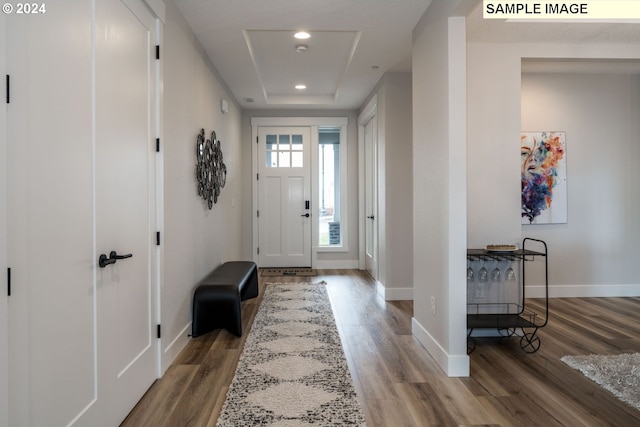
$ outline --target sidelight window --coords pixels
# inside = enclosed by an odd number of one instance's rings
[[[319,210],[319,246],[331,247],[342,246],[344,229],[342,219],[342,205],[341,201],[342,191],[342,180],[341,171],[342,167],[341,144],[341,127],[321,126],[318,130],[318,192],[319,198],[318,202]]]

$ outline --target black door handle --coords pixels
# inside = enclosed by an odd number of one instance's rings
[[[310,216],[310,214],[308,213],[301,215],[301,217],[305,217],[309,218]]]
[[[132,257],[132,254],[118,255],[116,251],[111,251],[110,254],[110,259],[114,259],[116,260],[130,258]]]
[[[104,254],[101,254],[99,257],[98,263],[100,268],[104,268],[108,265],[113,264],[118,260],[109,258]]]
[[[132,254],[118,255],[116,251],[111,251],[109,256],[108,258],[105,254],[101,254],[99,257],[98,263],[100,268],[104,268],[108,265],[114,264],[118,260],[132,257]]]
[[[375,216],[373,215],[369,216],[367,216],[367,219],[371,219],[374,220],[375,218]]]

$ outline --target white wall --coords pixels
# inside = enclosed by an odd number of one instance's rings
[[[521,129],[520,122],[520,57],[504,55],[504,47],[497,44],[478,45],[470,44],[468,48],[468,68],[467,79],[468,85],[467,200],[467,220],[468,244],[470,248],[482,247],[492,243],[518,243],[521,239],[520,210],[520,164],[518,160],[520,155],[519,137]]]
[[[624,74],[522,74],[522,130],[560,130],[566,132],[568,204],[568,223],[554,225],[522,225],[523,235],[546,240],[550,246],[550,277],[555,295],[600,295],[605,294],[640,295],[640,270],[636,267],[640,256],[640,190],[640,172],[636,166],[640,157],[640,76]]]
[[[640,57],[638,46],[597,44],[567,45],[561,44],[469,43],[467,76],[468,98],[468,247],[482,247],[488,243],[519,242],[525,236],[541,238],[549,244],[549,278],[552,296],[590,296],[637,295],[640,277],[632,272],[630,259],[638,259],[638,252],[632,242],[637,242],[637,222],[632,219],[638,213],[636,189],[639,177],[626,166],[638,149],[638,77],[573,75],[563,76],[521,76],[521,58],[571,58],[624,59]],[[563,225],[520,225],[520,187],[519,138],[521,130],[546,130],[567,130],[567,156],[569,215],[568,223]],[[534,280],[527,283],[536,287],[528,295],[540,296],[541,279],[539,273]],[[627,151],[628,157],[603,149],[611,146]],[[602,138],[606,134],[606,147]]]
[[[413,332],[449,376],[468,375],[469,361],[466,351],[466,284],[464,276],[466,255],[466,151],[465,32],[464,18],[450,18],[458,2],[434,0],[413,33],[413,157],[414,305]]]
[[[412,80],[411,73],[397,73],[385,73],[370,97],[377,94],[377,110],[378,174],[378,208],[377,212],[378,236],[378,273],[379,291],[386,300],[413,300],[413,194],[412,107]],[[363,109],[368,104],[364,102]]]
[[[397,298],[412,299],[413,275],[413,158],[412,139],[412,82],[410,73],[386,73],[385,78],[385,104],[384,111],[386,128],[384,133],[385,169],[385,193],[386,205],[385,232],[386,262],[385,285],[391,298],[395,298],[392,289],[397,289],[401,291]]]
[[[163,141],[164,179],[164,276],[162,293],[163,367],[165,370],[186,343],[190,332],[192,295],[195,284],[211,270],[225,260],[252,259],[241,252],[242,223],[240,219],[243,205],[242,189],[248,164],[241,154],[241,111],[174,4],[167,0],[166,22],[164,28],[164,43],[162,55],[164,67],[164,136]],[[228,173],[225,187],[221,191],[218,201],[210,211],[197,193],[195,177],[195,143],[197,134],[203,127],[208,139],[212,130],[220,141]],[[229,104],[229,112],[223,115],[220,109],[220,101],[223,97]]]

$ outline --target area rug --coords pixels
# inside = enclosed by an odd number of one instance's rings
[[[237,368],[216,426],[221,427],[254,426],[291,427],[324,426],[365,426],[363,411],[358,401],[342,347],[324,282],[314,284],[308,283],[268,283],[261,304],[243,348]]]
[[[587,377],[607,390],[623,401],[640,410],[640,353],[626,354],[609,356],[603,355],[569,356],[564,356],[561,360],[571,367],[580,371]]]
[[[286,276],[316,276],[317,274],[316,269],[304,268],[276,268],[272,269],[261,269],[261,276],[267,277]]]

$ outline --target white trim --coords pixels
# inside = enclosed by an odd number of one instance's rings
[[[256,178],[258,173],[257,159],[258,155],[257,145],[258,127],[288,127],[299,126],[311,128],[311,185],[312,201],[311,205],[313,218],[312,225],[311,251],[312,257],[311,263],[313,268],[338,268],[345,269],[358,268],[358,265],[352,266],[351,261],[320,261],[317,257],[317,253],[338,252],[348,252],[348,234],[349,225],[348,192],[348,117],[251,117],[252,135],[252,157],[251,161],[252,167],[252,215],[253,219],[252,232],[252,243],[253,261],[259,265],[259,257],[257,253],[259,237],[258,220],[256,213],[259,205],[258,198],[258,183]],[[341,209],[342,246],[318,246],[318,221],[314,219],[319,217],[318,206],[313,201],[318,199],[318,173],[317,169],[318,129],[322,126],[335,126],[341,128],[340,137]]]
[[[4,290],[7,289],[7,264],[8,260],[7,231],[7,206],[8,202],[7,173],[7,127],[6,114],[7,108],[3,106],[0,110],[0,152],[0,171],[4,171],[0,175],[0,291],[0,345],[0,427],[9,427],[9,421],[9,351],[9,342],[8,295]],[[0,19],[0,28],[4,29],[0,33],[0,76],[8,74],[6,67],[6,29],[5,14],[1,14]]]
[[[321,269],[358,269],[358,260],[317,260],[314,264],[314,268]]]
[[[315,253],[344,253],[348,252],[348,249],[341,245],[334,245],[330,246],[315,246],[312,248]]]
[[[633,297],[640,296],[640,284],[600,284],[596,285],[549,285],[549,298],[567,298],[590,297]],[[545,287],[541,285],[539,286],[526,286],[525,291],[527,298],[545,298]]]
[[[155,122],[155,127],[154,131],[161,144],[159,152],[155,152],[156,164],[155,184],[156,188],[155,211],[156,230],[160,232],[161,236],[165,236],[164,221],[164,153],[165,149],[164,142],[164,101],[163,97],[164,55],[160,54],[160,59],[155,61]],[[165,287],[164,283],[165,261],[164,263],[165,245],[156,245],[155,251],[156,267],[155,312],[155,320],[156,324],[162,325],[162,291]],[[160,379],[173,361],[173,358],[163,358],[162,339],[157,337],[156,357],[157,371],[156,375]],[[162,5],[162,11],[151,8],[156,15],[156,45],[163,46],[163,40],[164,4],[162,0],[158,0]]]
[[[349,120],[345,117],[251,117],[251,125],[259,127],[262,126],[275,127],[282,126],[286,127],[289,126],[306,126],[304,127],[313,126],[346,126]]]
[[[179,354],[186,346],[189,342],[192,322],[190,320],[185,327],[181,330],[162,352],[163,356],[165,356],[163,360],[172,361],[176,359]]]
[[[382,282],[376,280],[376,290],[378,294],[386,301],[396,301],[413,300],[413,287],[408,286],[402,287],[389,287],[385,286]]]
[[[165,22],[166,6],[163,0],[143,0],[147,7],[149,8],[153,15],[163,23]]]
[[[445,350],[413,316],[412,321],[412,333],[420,343],[449,377],[468,377],[470,363],[468,355],[449,355]]]

